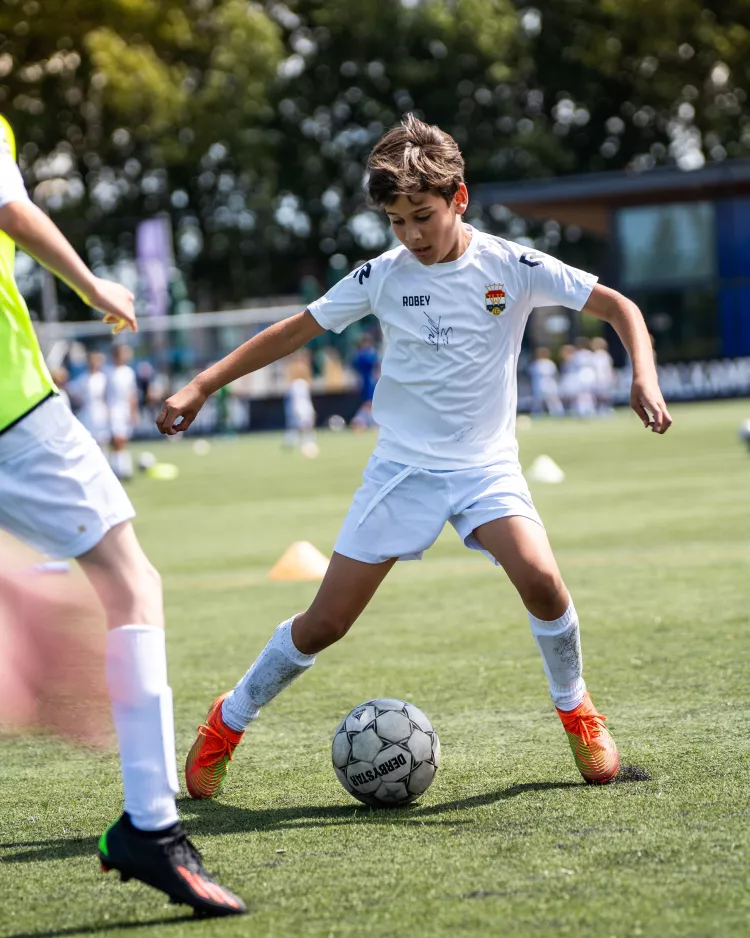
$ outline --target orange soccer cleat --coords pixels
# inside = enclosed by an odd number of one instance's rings
[[[221,709],[223,701],[227,694],[223,694],[214,700],[209,709],[205,723],[198,727],[198,736],[187,756],[185,768],[186,785],[190,796],[195,799],[208,799],[214,797],[223,786],[233,752],[245,733],[233,730],[223,721]]]
[[[617,773],[619,765],[619,753],[614,740],[605,726],[606,716],[597,712],[587,692],[580,705],[571,711],[562,711],[556,708],[568,737],[577,767],[586,782],[590,784],[605,784],[613,780]]]

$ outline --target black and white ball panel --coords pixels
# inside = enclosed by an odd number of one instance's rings
[[[425,714],[412,704],[394,698],[382,698],[363,703],[351,711],[337,728],[332,745],[332,760],[336,775],[344,788],[361,801],[371,806],[391,806],[407,804],[423,793],[430,785],[439,766],[440,746],[437,735]]]

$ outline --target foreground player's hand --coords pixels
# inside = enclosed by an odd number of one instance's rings
[[[117,334],[128,327],[132,333],[138,331],[136,316],[134,308],[134,296],[126,287],[112,281],[96,278],[91,292],[83,299],[92,307],[104,313],[104,323],[114,325],[113,333]]]
[[[191,382],[168,399],[164,404],[156,420],[156,426],[162,434],[172,435],[188,429],[207,399],[207,395],[195,384]]]
[[[632,408],[644,424],[645,428],[659,434],[664,434],[673,423],[657,381],[654,377],[654,379],[635,379],[632,385],[630,403]]]

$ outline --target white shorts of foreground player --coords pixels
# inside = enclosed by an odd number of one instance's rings
[[[59,397],[55,396],[47,400],[0,436],[0,527],[52,558],[77,557],[94,548],[111,528],[134,517],[134,507],[115,477],[100,447]]]
[[[367,563],[379,563],[394,557],[403,560],[419,560],[436,539],[449,521],[468,548],[480,551],[496,564],[494,558],[482,548],[472,533],[477,527],[499,518],[518,516],[527,518],[542,526],[542,522],[533,504],[529,490],[518,463],[509,461],[485,467],[442,471],[407,466],[372,455],[364,471],[363,483],[356,493],[335,545],[335,551],[347,557]]]

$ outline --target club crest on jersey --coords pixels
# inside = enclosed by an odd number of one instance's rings
[[[500,315],[506,310],[506,293],[504,288],[504,284],[489,284],[485,296],[485,302],[487,311],[496,317]]]

